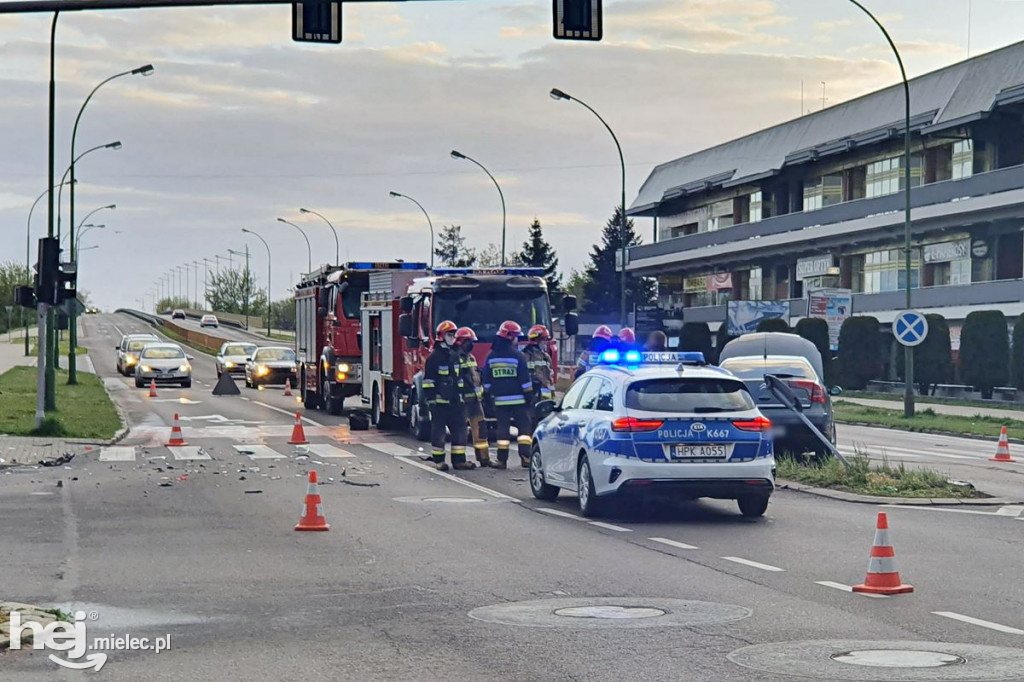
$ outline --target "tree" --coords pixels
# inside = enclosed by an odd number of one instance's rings
[[[914,349],[914,377],[920,393],[924,395],[934,393],[934,385],[952,381],[953,369],[950,334],[948,325],[943,317],[937,314],[927,314],[928,332],[924,341]],[[896,368],[899,378],[904,380],[905,364],[905,352],[901,345],[896,352]]]
[[[831,386],[837,383],[835,379],[835,371],[830,344],[829,325],[824,319],[816,318],[804,318],[799,321],[794,328],[795,333],[813,343],[821,355],[825,376],[822,378],[826,385]]]
[[[1011,382],[1013,386],[1019,389],[1024,389],[1024,314],[1015,321],[1013,331],[1013,338],[1011,364]]]
[[[466,247],[464,238],[461,234],[461,226],[453,225],[443,226],[434,253],[444,266],[453,267],[471,267],[476,263],[477,257],[474,250]]]
[[[756,332],[769,332],[792,333],[788,323],[782,318],[763,318],[757,323]]]
[[[0,263],[0,318],[0,332],[4,332],[13,327],[23,327],[25,321],[33,319],[32,312],[20,307],[15,304],[15,288],[20,285],[27,285],[31,281],[26,266],[13,262]]]
[[[997,310],[971,312],[966,318],[961,333],[960,356],[961,374],[965,383],[971,384],[981,391],[983,399],[991,399],[994,386],[1004,385],[1008,377],[1009,355],[1009,344],[1006,319],[1002,312]]]
[[[581,272],[576,270],[572,270],[569,275],[564,287],[565,293],[576,296],[578,305],[580,309],[584,309],[586,305],[585,289],[589,279],[585,272]]]
[[[294,296],[271,303],[270,310],[271,327],[276,329],[291,330],[295,330],[296,310]]]
[[[686,351],[698,351],[704,354],[705,359],[709,360],[712,356],[712,337],[708,324],[703,322],[685,322],[682,328],[679,350]]]
[[[180,297],[164,297],[157,301],[155,310],[158,314],[170,312],[177,308],[186,309],[191,307],[191,303]]]
[[[562,275],[557,272],[559,261],[553,248],[544,238],[542,228],[539,220],[535,218],[529,228],[529,233],[527,241],[523,243],[522,250],[517,255],[522,265],[530,267],[543,268],[549,292],[554,292],[562,290]]]
[[[617,207],[603,229],[601,244],[594,246],[590,254],[590,264],[586,267],[587,282],[585,286],[586,312],[608,315],[617,314],[620,307],[620,290],[622,273],[616,269],[616,255],[621,252],[622,240],[620,236],[621,228],[621,207]],[[629,274],[626,278],[626,303],[627,311],[635,305],[649,305],[656,295],[656,280]],[[626,247],[639,245],[643,242],[633,229],[633,220],[628,220],[626,226]]]
[[[501,267],[502,263],[501,245],[497,243],[490,243],[480,253],[475,255],[475,265],[478,267]],[[506,254],[505,263],[508,266],[512,266],[523,265],[517,252]]]
[[[259,317],[264,314],[266,303],[266,292],[258,288],[254,278],[249,270],[245,269],[241,270],[230,269],[222,271],[219,275],[214,275],[207,292],[207,296],[211,310],[218,312],[238,314],[247,314],[254,317]]]
[[[883,366],[882,359],[882,350],[878,319],[870,316],[853,316],[846,319],[841,327],[839,341],[839,361],[841,377],[844,387],[852,389],[864,389],[869,381],[877,379],[882,375]]]

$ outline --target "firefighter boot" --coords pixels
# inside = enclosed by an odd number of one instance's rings
[[[474,447],[478,466],[484,468],[493,466],[489,456],[489,449],[485,440],[483,443],[477,443]]]
[[[470,470],[475,468],[475,464],[466,460],[465,447],[463,446],[453,446],[451,450],[452,468],[456,470]]]
[[[510,441],[499,439],[497,442],[497,462],[492,463],[492,467],[498,469],[506,469],[510,446]]]
[[[520,458],[522,468],[529,468],[531,455],[532,438],[529,436],[520,435],[517,439],[518,451]]]
[[[435,447],[432,451],[432,460],[437,470],[443,472],[449,470],[448,464],[445,461],[445,452],[443,448],[439,449]]]

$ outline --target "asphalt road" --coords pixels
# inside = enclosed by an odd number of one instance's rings
[[[144,325],[124,315],[85,317],[83,341],[134,428],[121,447],[74,460],[69,468],[21,470],[0,477],[0,580],[4,598],[96,611],[88,635],[172,636],[169,651],[113,651],[100,674],[111,680],[634,680],[951,680],[1024,679],[1024,596],[1020,576],[1022,508],[926,509],[887,508],[899,568],[914,594],[871,599],[841,588],[863,581],[878,506],[838,502],[785,490],[777,492],[764,519],[744,520],[731,502],[701,501],[663,510],[625,509],[597,523],[578,518],[571,494],[549,504],[532,500],[522,468],[438,474],[419,462],[416,442],[401,434],[349,431],[345,418],[309,412],[304,427],[312,444],[331,447],[311,453],[287,444],[298,402],[275,387],[224,398],[209,394],[215,377],[212,358],[195,352],[193,389],[160,388],[156,400],[114,373],[112,347],[121,332],[140,331]],[[856,665],[829,657],[843,652],[894,648],[957,654],[966,660],[935,668],[898,668]],[[10,651],[0,654],[0,680],[73,680],[84,673],[57,668],[42,652]],[[311,467],[327,482],[319,488],[331,530],[326,533],[294,533]],[[175,411],[180,413],[186,441],[203,451],[174,452],[163,446]],[[870,439],[895,448],[903,434],[839,429],[842,442]],[[953,466],[986,469],[980,462],[951,460]]]
[[[205,333],[228,340],[254,342],[264,345],[281,345],[289,347],[294,347],[293,341],[279,341],[271,339],[254,331],[242,329],[229,325],[220,325],[216,328],[208,327],[202,328],[199,320],[191,318],[172,320],[171,315],[160,315],[163,319],[185,328]],[[252,317],[250,321],[250,326],[259,326],[260,318]]]

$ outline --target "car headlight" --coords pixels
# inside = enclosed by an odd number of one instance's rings
[[[230,369],[235,367],[235,363],[229,360],[228,360],[224,362],[225,369],[226,368]]]
[[[140,370],[144,373],[148,373],[152,372],[152,368],[148,366],[144,365],[143,364],[140,368]]]
[[[127,355],[125,358],[125,362],[128,364],[135,364],[137,361],[135,357],[131,355]]]
[[[264,365],[260,365],[256,367],[256,372],[258,376],[263,376],[269,373],[269,368]]]
[[[350,365],[346,363],[339,363],[336,367],[336,371],[339,373],[346,373],[350,372]]]
[[[191,372],[191,368],[189,364],[184,364],[179,366],[178,370],[182,372]]]

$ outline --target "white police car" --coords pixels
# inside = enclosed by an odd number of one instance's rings
[[[598,516],[611,498],[630,495],[694,499],[699,498],[736,499],[743,516],[763,516],[774,487],[775,463],[770,421],[758,411],[744,383],[726,370],[706,364],[702,353],[651,353],[607,351],[601,354],[599,364],[573,383],[558,406],[549,401],[541,406],[541,414],[550,410],[535,429],[530,469],[530,485],[535,498],[553,501],[562,488],[577,492],[582,515]]]

